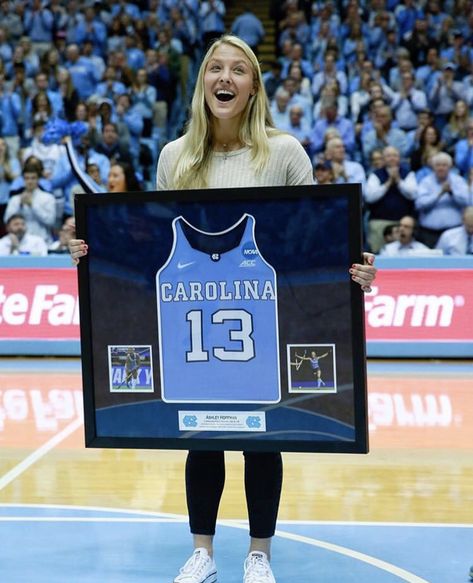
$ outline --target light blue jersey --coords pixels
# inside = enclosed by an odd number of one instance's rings
[[[260,255],[255,239],[255,218],[245,213],[237,223],[225,231],[214,233],[203,232],[190,225],[181,215],[172,222],[174,240],[169,258],[156,274],[162,399],[167,402],[216,402],[259,403],[278,402],[280,398],[280,386],[276,272]],[[228,250],[220,251],[224,239],[241,229],[245,229],[239,243]],[[184,231],[198,237],[208,251],[201,251],[191,245]]]
[[[312,369],[315,370],[320,368],[319,363],[319,358],[317,357],[313,357],[311,358],[310,359],[310,364]]]

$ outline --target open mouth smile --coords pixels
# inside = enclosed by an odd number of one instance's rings
[[[219,102],[228,102],[234,99],[235,98],[235,94],[228,90],[220,89],[215,92],[215,96]]]

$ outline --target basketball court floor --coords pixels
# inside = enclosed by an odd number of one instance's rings
[[[284,454],[285,476],[278,531],[273,544],[273,567],[279,583],[391,583],[405,581],[416,583],[467,583],[473,559],[473,368],[468,361],[372,361],[368,363],[370,450],[368,455],[328,454]],[[183,481],[185,451],[84,449],[80,363],[78,359],[40,359],[0,359],[0,583],[169,583],[192,550],[187,524]],[[243,562],[248,544],[241,453],[227,452],[227,476],[215,546],[220,583],[241,583]]]

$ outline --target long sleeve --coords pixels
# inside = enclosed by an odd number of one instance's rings
[[[365,191],[364,196],[366,202],[371,204],[376,202],[382,198],[386,194],[387,188],[387,182],[382,184],[380,180],[376,174],[372,173],[368,178]]]

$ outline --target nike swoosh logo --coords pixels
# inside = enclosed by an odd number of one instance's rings
[[[182,269],[189,266],[194,264],[196,262],[194,261],[186,263],[184,263],[178,262],[177,267],[178,269]]]

